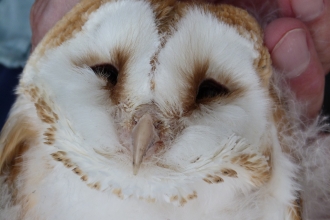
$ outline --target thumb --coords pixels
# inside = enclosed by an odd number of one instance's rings
[[[314,40],[315,47],[324,69],[326,74],[330,69],[330,30],[329,25],[330,17],[330,0],[278,0],[279,6],[283,15],[289,17],[295,17],[303,22],[309,30]]]
[[[286,79],[291,89],[294,93],[299,101],[306,105],[306,116],[310,118],[316,117],[320,110],[322,105],[324,92],[324,71],[321,62],[320,62],[310,34],[307,27],[303,23],[296,19],[290,18],[282,18],[274,21],[267,26],[265,30],[265,45],[269,48],[274,65]]]

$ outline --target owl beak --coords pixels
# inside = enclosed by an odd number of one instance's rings
[[[135,126],[132,132],[133,146],[133,174],[135,175],[137,174],[141,164],[143,160],[143,158],[150,146],[151,146],[157,141],[158,137],[157,133],[153,124],[153,120],[150,114],[144,114],[139,120],[137,124]]]

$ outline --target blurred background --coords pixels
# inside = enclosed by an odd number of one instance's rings
[[[23,68],[30,53],[31,43],[31,32],[29,19],[30,9],[34,1],[35,0],[0,0],[0,131],[6,119],[11,106],[15,99],[14,90],[18,82],[18,78]]]
[[[0,131],[3,126],[7,117],[9,111],[15,99],[14,91],[18,81],[19,74],[21,73],[30,53],[31,45],[31,33],[29,16],[31,7],[35,0],[0,0]],[[330,111],[330,74],[327,74],[325,93],[324,101],[323,113],[329,115]],[[220,2],[235,3],[235,0],[223,0]],[[207,0],[210,2],[216,2],[219,0]]]

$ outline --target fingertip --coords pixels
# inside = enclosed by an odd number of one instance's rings
[[[280,12],[283,16],[290,17],[294,17],[294,14],[293,9],[292,9],[290,0],[277,0],[280,11]]]
[[[310,34],[307,28],[303,23],[296,19],[290,18],[282,18],[274,21],[267,26],[265,30],[265,43],[269,50],[272,58],[273,64],[280,74],[283,74],[293,92],[298,100],[306,105],[306,115],[311,118],[315,117],[319,112],[322,106],[324,85],[324,75],[322,67],[318,57]]]
[[[307,31],[309,31],[308,30],[304,24],[298,20],[294,18],[280,18],[273,21],[266,27],[264,31],[265,39],[265,43],[268,48],[269,48],[271,52],[273,49],[283,36],[288,32],[294,29],[303,29]]]
[[[311,60],[310,45],[308,38],[308,32],[303,24],[295,19],[287,18],[283,18],[277,20],[273,22],[266,28],[265,33],[265,45],[269,48],[274,66],[275,66],[279,69],[284,73],[286,78],[291,78],[296,77],[302,74],[307,68]]]

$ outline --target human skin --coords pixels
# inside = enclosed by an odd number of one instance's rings
[[[321,109],[324,93],[325,75],[330,71],[330,0],[269,0],[268,3],[277,3],[280,16],[265,27],[264,41],[270,52],[275,67],[279,70],[278,73],[284,76],[297,99],[306,105],[306,110],[305,115],[309,118],[313,118],[317,116]],[[50,28],[80,0],[36,0],[31,10],[32,48],[36,46]],[[206,2],[217,3],[228,3],[236,5],[252,5],[257,9],[265,5],[265,0],[205,0]]]
[[[325,76],[330,70],[330,0],[278,0],[279,7],[281,11],[282,18],[275,20],[265,28],[265,44],[269,49],[274,65],[280,70],[287,73],[286,77],[289,85],[296,95],[299,100],[307,104],[307,110],[306,115],[312,118],[317,116],[322,107],[324,91]]]

